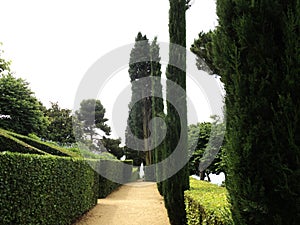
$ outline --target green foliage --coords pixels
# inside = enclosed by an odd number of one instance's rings
[[[299,224],[300,218],[300,168],[300,119],[300,100],[299,96],[300,84],[300,28],[300,1],[269,0],[253,1],[239,0],[235,1],[227,0],[217,0],[217,12],[219,19],[219,23],[214,40],[214,65],[219,69],[222,81],[225,85],[226,95],[227,130],[226,139],[226,163],[227,169],[226,186],[229,192],[232,208],[233,218],[236,224],[241,225],[249,224],[254,225],[263,225],[267,224],[278,225],[288,224],[293,225]]]
[[[199,123],[195,125],[194,124],[189,126],[188,129],[188,151],[190,156],[189,167],[190,171],[190,175],[197,174],[199,174],[199,164],[200,160],[203,156],[204,151],[207,146],[209,140],[211,129],[211,123],[207,122],[202,122],[204,123]]]
[[[45,152],[52,155],[61,156],[76,157],[80,157],[80,155],[76,154],[73,152],[59,146],[52,144],[54,143],[49,143],[36,139],[37,138],[34,139],[30,137],[7,131],[6,131],[8,134],[20,140],[20,141],[24,142],[28,145],[32,146]]]
[[[120,185],[111,181],[103,176],[99,176],[99,172],[105,175],[113,176],[118,179],[128,183],[132,178],[132,167],[124,167],[122,162],[115,160],[86,160],[77,158],[50,156],[41,156],[33,154],[23,154],[7,152],[1,152],[0,157],[0,196],[0,224],[50,224],[69,224],[96,204],[98,198],[105,197]],[[132,165],[132,161],[128,159],[125,163]]]
[[[191,47],[190,50],[197,55],[197,60],[196,64],[198,69],[201,70],[206,71],[211,73],[209,74],[218,74],[218,69],[214,66],[213,61],[213,40],[215,33],[215,31],[210,31],[206,33],[200,32],[198,36],[198,39],[195,39],[194,42]]]
[[[122,147],[120,147],[121,141],[121,139],[114,139],[103,137],[103,139],[101,141],[102,145],[104,146],[106,151],[109,153],[110,153],[115,156],[119,159],[124,155],[124,151]]]
[[[47,109],[45,113],[49,121],[49,125],[47,127],[47,131],[45,135],[45,138],[52,141],[57,142],[61,144],[67,144],[74,143],[75,141],[73,130],[72,116],[71,113],[72,111],[68,109],[63,109],[59,107],[58,103],[55,103],[51,102],[51,108]]]
[[[11,135],[6,131],[2,129],[0,129],[0,152],[7,152],[5,151],[11,152],[28,153],[33,154],[37,154],[44,155],[48,153],[46,153],[32,146],[31,146],[24,142]]]
[[[0,78],[3,74],[8,73],[10,72],[10,62],[2,58],[2,53],[4,52],[1,48],[0,50]],[[0,48],[2,45],[2,44],[0,41]]]
[[[109,194],[115,189],[120,186],[120,183],[126,183],[131,181],[132,174],[132,160],[126,160],[122,162],[117,160],[101,160],[100,163],[100,167],[98,168],[101,175],[100,178],[99,197],[101,198],[105,197]],[[130,165],[131,167],[126,167],[125,168],[124,163]],[[115,181],[119,181],[120,182],[115,182],[111,181],[111,178],[114,178]]]
[[[123,148],[119,146],[121,143],[121,139],[113,139],[106,137],[102,134],[104,132],[105,135],[110,135],[111,129],[106,123],[108,119],[105,118],[105,109],[99,100],[91,99],[83,100],[80,104],[80,109],[76,111],[76,115],[73,119],[73,128],[75,132],[76,139],[89,148],[92,153],[101,153],[107,152],[112,154],[118,158],[121,158],[124,154]],[[83,150],[83,152],[89,154],[87,151]]]
[[[11,117],[8,119],[0,119],[0,126],[1,128],[9,130],[26,135],[30,133],[35,133],[39,135],[43,135],[46,128],[48,122],[44,115],[42,111],[42,104],[38,101],[34,95],[34,93],[30,90],[29,85],[26,81],[20,78],[16,78],[9,74],[1,75],[0,80],[0,115],[8,115]]]
[[[96,130],[96,129],[100,129],[102,131],[107,135],[109,135],[111,131],[110,127],[106,124],[107,120],[109,120],[104,117],[105,113],[105,109],[101,103],[100,100],[90,99],[86,99],[88,100],[83,100],[80,104],[80,109],[76,111],[76,115],[79,122],[80,121],[83,127],[84,134],[85,136],[90,138],[90,140],[93,140],[95,135],[99,135],[99,134]]]
[[[150,77],[151,73],[150,50],[150,45],[147,37],[139,32],[135,40],[135,44],[130,54],[129,68],[128,72],[130,77],[132,94],[131,98],[131,102],[129,104],[129,116],[127,122],[127,127],[125,133],[125,143],[128,147],[126,153],[127,153],[126,157],[134,160],[134,164],[138,166],[142,162],[149,164],[150,162],[148,141],[135,141],[138,139],[142,140],[146,140],[149,136],[149,128],[148,124],[151,117],[151,109],[152,99],[149,97],[151,92],[151,83],[147,82],[138,82],[139,79],[144,78]],[[143,151],[136,151],[138,150],[145,150]]]
[[[185,52],[180,52],[171,44],[169,54],[169,63],[166,74],[168,80],[167,82],[167,99],[173,99],[177,102],[171,103],[167,100],[167,115],[166,119],[167,129],[165,144],[167,146],[163,157],[167,157],[174,151],[180,139],[180,155],[168,169],[172,170],[172,168],[177,166],[180,164],[179,159],[185,161],[188,156],[187,147],[187,109],[186,96],[178,96],[178,93],[176,89],[172,88],[172,83],[168,81],[174,82],[186,91],[186,74],[185,70],[186,66],[186,56]],[[179,225],[186,224],[186,219],[184,201],[184,190],[189,189],[189,179],[188,164],[174,175],[163,182],[163,191],[165,202],[171,225]],[[186,46],[186,25],[185,12],[187,8],[186,1],[184,0],[180,0],[176,1],[170,0],[169,21],[169,29],[170,43],[179,45],[185,48]],[[173,104],[179,107],[182,115],[179,117],[178,113]],[[183,70],[182,70],[172,65],[182,65]]]
[[[80,159],[49,156],[41,156],[30,154],[0,153],[0,187],[2,191],[0,193],[0,224],[46,224],[70,224],[73,220],[81,215],[96,204],[98,196],[99,180],[98,175],[85,161]]]
[[[190,179],[190,190],[185,191],[185,201],[187,216],[187,224],[190,225],[233,225],[233,222],[230,210],[230,205],[227,199],[227,192],[225,188],[203,181],[198,181],[194,179]]]
[[[152,118],[158,117],[165,120],[164,106],[162,90],[161,79],[161,66],[160,59],[161,59],[159,54],[160,48],[157,42],[157,38],[154,38],[151,44],[150,49],[151,66],[152,96]],[[152,146],[156,146],[154,150],[153,160],[156,164],[155,173],[157,180],[163,180],[163,169],[159,167],[157,163],[161,162],[164,158],[163,157],[163,153],[165,150],[165,144],[163,140],[159,145],[158,140],[162,133],[165,128],[160,126],[157,122],[153,121],[153,124],[151,136],[153,137],[153,141]],[[163,195],[163,191],[162,182],[157,183],[158,189],[161,195]],[[145,173],[147,179],[147,170],[146,168]]]

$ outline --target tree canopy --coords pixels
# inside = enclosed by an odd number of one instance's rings
[[[45,132],[48,122],[43,112],[43,108],[42,104],[38,101],[34,94],[29,87],[29,84],[24,80],[20,78],[16,78],[9,73],[5,75],[1,75],[0,80],[0,115],[9,115],[10,118],[2,119],[0,121],[0,127],[4,129],[10,130],[18,133],[28,135],[26,134],[34,133],[39,136],[43,136]]]
[[[46,115],[49,121],[49,123],[45,137],[46,139],[63,144],[68,144],[76,142],[75,137],[73,131],[73,119],[72,112],[70,109],[66,109],[60,108],[60,107],[57,102],[55,103],[51,102],[51,107],[45,111],[45,115]]]

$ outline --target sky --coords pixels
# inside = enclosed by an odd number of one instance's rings
[[[168,20],[169,0],[112,0],[108,1],[98,0],[0,0],[1,11],[0,16],[1,25],[0,34],[0,40],[3,44],[1,48],[6,52],[2,55],[7,59],[12,61],[11,67],[17,77],[23,78],[30,83],[30,87],[37,97],[46,107],[50,107],[50,102],[58,102],[61,107],[73,109],[74,101],[79,84],[90,67],[100,58],[115,49],[134,42],[135,37],[139,31],[146,35],[151,41],[156,35],[159,42],[168,42],[169,38],[168,29]],[[186,12],[187,28],[187,47],[189,48],[200,31],[206,32],[214,28],[217,24],[217,19],[214,0],[193,0],[191,8]],[[113,104],[122,90],[130,84],[126,67],[119,70],[107,83],[99,97],[107,112],[108,124],[112,125]],[[187,93],[195,106],[202,105],[201,110],[197,110],[198,121],[208,120],[211,112],[201,91],[193,81],[188,78]],[[125,127],[128,108],[125,101],[122,117]],[[124,136],[118,132],[117,136]],[[195,123],[196,121],[188,121]]]

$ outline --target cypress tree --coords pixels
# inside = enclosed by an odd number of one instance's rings
[[[179,143],[182,157],[172,161],[169,169],[175,168],[178,163],[177,160],[183,160],[187,155],[187,131],[186,100],[186,96],[179,96],[176,90],[172,86],[171,81],[177,84],[186,91],[186,72],[172,65],[182,65],[185,70],[186,58],[185,52],[179,51],[171,44],[176,44],[186,48],[186,27],[185,12],[187,8],[186,1],[184,0],[170,0],[169,21],[170,48],[169,59],[169,64],[167,68],[167,99],[170,99],[176,96],[176,105],[182,107],[183,115],[180,116],[175,108],[171,103],[167,101],[167,131],[165,157],[169,156]],[[186,217],[184,201],[184,190],[189,188],[188,166],[185,166],[174,175],[165,181],[163,185],[164,188],[163,193],[171,225],[179,225],[186,224]],[[183,134],[183,138],[180,138],[181,131]]]
[[[150,45],[146,36],[144,36],[139,32],[135,40],[135,44],[130,54],[129,69],[128,70],[132,87],[131,86],[132,92],[131,102],[129,105],[130,110],[128,119],[127,123],[126,134],[126,146],[132,146],[134,149],[127,148],[126,155],[130,158],[134,159],[134,163],[137,167],[142,162],[149,164],[149,158],[146,154],[149,148],[148,143],[145,141],[141,144],[141,142],[136,142],[134,138],[137,138],[141,140],[145,140],[149,137],[149,131],[148,122],[151,116],[151,98],[145,97],[151,89],[151,85],[147,83],[148,84],[142,84],[136,81],[142,78],[151,76],[150,49]],[[145,150],[143,151],[136,151],[138,150]],[[130,128],[131,134],[129,131]]]
[[[152,93],[152,118],[159,117],[165,120],[164,107],[161,80],[161,68],[159,52],[160,49],[157,43],[157,39],[156,36],[151,44],[150,51],[151,59]],[[153,159],[154,162],[157,163],[161,162],[163,159],[163,154],[165,146],[163,142],[159,144],[158,141],[158,136],[162,134],[161,130],[165,128],[161,127],[157,127],[160,125],[154,122],[152,131],[153,133],[153,145],[151,146],[156,146],[154,150]],[[156,166],[156,174],[157,180],[161,180],[163,177],[163,168]],[[157,183],[158,189],[162,196],[162,182]]]
[[[226,149],[227,169],[226,186],[229,192],[234,222],[239,225],[264,225],[268,224],[277,225],[287,224],[292,225],[298,224],[300,220],[300,201],[299,197],[300,187],[300,100],[299,96],[300,84],[300,0],[260,0],[256,1],[236,0],[217,0],[217,12],[219,19],[219,24],[214,41],[214,64],[219,69],[226,92],[226,106],[227,120]]]

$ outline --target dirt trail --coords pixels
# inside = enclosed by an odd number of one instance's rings
[[[167,212],[164,205],[163,199],[157,190],[156,183],[148,182],[135,182],[128,185],[124,185],[104,199],[99,199],[97,205],[73,225],[168,225],[170,224],[168,219]]]

